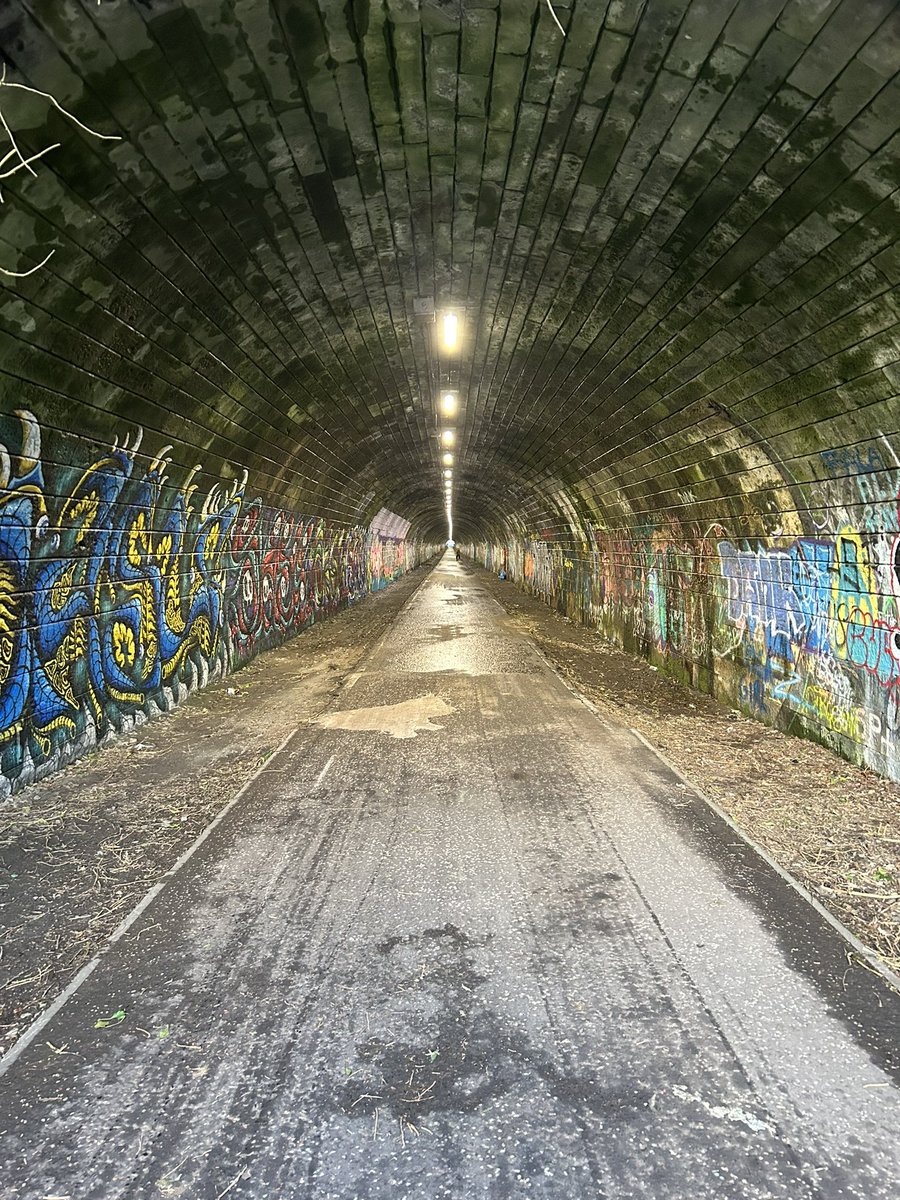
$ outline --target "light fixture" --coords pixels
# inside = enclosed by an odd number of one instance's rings
[[[442,322],[442,333],[443,345],[446,350],[451,351],[456,350],[458,341],[458,319],[455,312],[450,311],[444,314]]]
[[[447,392],[442,396],[441,403],[441,412],[446,416],[451,417],[456,414],[458,406],[457,398],[455,394],[451,392]]]
[[[441,434],[441,440],[445,446],[453,446],[455,439],[455,434],[453,429],[444,429]]]
[[[448,452],[443,454],[442,461],[445,466],[453,466],[453,455]]]
[[[452,479],[452,469],[444,469],[443,474],[445,479]]]

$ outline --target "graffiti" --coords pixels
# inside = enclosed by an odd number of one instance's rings
[[[889,443],[882,437],[883,449],[875,447],[848,447],[820,453],[820,457],[827,476],[817,486],[818,511],[817,528],[828,535],[842,528],[854,529],[866,535],[883,536],[890,532],[896,533],[896,499],[900,465]]]
[[[149,700],[168,708],[173,683],[205,673],[220,651],[225,595],[225,556],[229,534],[240,507],[242,484],[225,491],[215,485],[198,507],[194,505],[196,467],[177,491],[166,485],[167,446],[143,469],[136,468],[140,437],[99,457],[81,474],[52,516],[41,462],[39,425],[30,413],[20,412],[22,450],[16,455],[0,454],[0,740],[3,775],[10,779],[57,756],[74,740],[94,741],[114,725],[121,710],[143,708]]]
[[[378,591],[403,574],[407,568],[405,541],[376,534],[372,534],[369,541],[368,558],[368,586],[370,591]]]
[[[761,673],[769,677],[799,663],[801,656],[834,657],[867,671],[885,688],[894,685],[900,676],[900,632],[896,624],[896,603],[879,595],[868,551],[859,533],[847,529],[832,541],[800,539],[784,550],[739,551],[728,541],[719,545],[723,580],[726,584],[725,615],[750,640],[761,644],[765,651]],[[886,602],[892,609],[891,619],[885,619]]]
[[[750,639],[762,641],[768,655],[793,661],[792,646],[797,645],[807,649],[818,649],[827,644],[834,558],[833,544],[800,538],[789,550],[740,551],[729,542],[721,542],[718,547],[722,578],[725,584],[725,613],[729,621],[745,632]]]
[[[509,544],[494,544],[490,543],[483,547],[484,552],[482,556],[485,566],[496,575],[504,571],[508,578],[522,579],[522,570],[518,569],[522,564],[522,557],[517,554],[515,545]],[[477,553],[474,547],[468,547],[468,554],[473,555]]]
[[[25,784],[153,713],[171,708],[186,693],[399,576],[415,558],[404,539],[331,524],[244,500],[247,477],[225,489],[216,483],[203,494],[196,483],[202,467],[194,466],[178,486],[171,481],[170,445],[151,457],[141,454],[141,434],[98,454],[86,467],[44,466],[40,425],[30,412],[2,419],[8,436],[0,446],[0,793]],[[396,530],[408,526],[393,514],[379,515]]]
[[[276,645],[366,593],[364,531],[331,526],[326,520],[293,516],[283,510],[267,509],[258,498],[246,506],[235,526],[230,545],[230,558],[234,573],[230,590],[229,621],[233,653],[239,663],[261,650]]]
[[[835,572],[832,598],[836,648],[838,655],[871,673],[884,688],[896,682],[900,663],[900,634],[894,622],[882,620],[878,610],[883,606],[861,537],[852,531],[842,531],[836,540]]]
[[[524,578],[532,589],[547,598],[552,597],[559,589],[561,569],[561,556],[551,544],[543,541],[531,541],[526,544],[524,559]],[[555,562],[558,557],[560,562]]]
[[[877,448],[848,447],[819,456],[830,478],[816,482],[809,507],[811,535],[785,534],[800,521],[780,522],[768,538],[735,539],[719,523],[702,529],[662,515],[629,528],[612,529],[604,521],[567,545],[527,539],[509,557],[524,562],[523,583],[572,618],[595,625],[622,646],[663,663],[666,668],[772,724],[816,737],[843,753],[893,777],[900,778],[897,735],[900,730],[900,466],[886,438]],[[486,561],[497,562],[506,547],[480,547],[477,554]]]
[[[887,773],[898,774],[892,743],[897,724],[900,683],[900,629],[897,598],[900,588],[897,534],[871,533],[845,526],[831,538],[799,539],[784,548],[738,549],[728,541],[719,545],[724,584],[723,617],[737,634],[723,654],[734,661],[738,674],[738,698],[743,706],[766,719],[789,725],[794,718],[803,721],[807,730],[838,738],[836,747]],[[887,502],[882,496],[878,501],[882,511]]]
[[[857,447],[844,447],[821,452],[820,457],[828,473],[835,476],[862,474],[883,471],[886,465],[880,452],[876,447],[861,448]]]

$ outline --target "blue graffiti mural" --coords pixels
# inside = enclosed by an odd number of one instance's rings
[[[23,451],[13,460],[5,454],[0,499],[0,745],[4,775],[13,777],[27,760],[39,765],[91,726],[95,738],[116,722],[122,707],[141,708],[151,696],[167,707],[164,692],[187,666],[192,672],[207,666],[219,651],[225,602],[224,556],[241,501],[240,485],[226,493],[214,486],[198,510],[193,506],[195,468],[178,490],[166,485],[167,447],[142,470],[136,467],[139,444],[115,446],[85,470],[51,519],[40,458],[40,432],[33,415],[21,412]]]
[[[140,453],[141,437],[112,446],[83,469],[53,468],[54,491],[46,483],[38,421],[22,410],[4,421],[6,441],[0,440],[0,793],[65,762],[140,715],[167,708],[214,672],[230,669],[397,576],[406,568],[405,542],[357,527],[338,527],[316,517],[300,517],[244,499],[246,477],[225,489],[216,484],[203,496],[197,487],[198,465],[178,485],[169,480],[171,446],[150,457]],[[391,564],[370,581],[372,558]]]
[[[768,654],[792,661],[794,645],[810,650],[827,650],[829,643],[829,621],[834,555],[834,542],[799,539],[787,550],[767,550],[760,552],[738,549],[728,541],[719,543],[719,555],[725,588],[725,609],[728,619],[746,629],[750,636],[762,638]]]

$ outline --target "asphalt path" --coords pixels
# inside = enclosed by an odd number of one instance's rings
[[[899,998],[822,917],[625,727],[612,726],[566,688],[483,590],[480,573],[447,558],[431,573],[323,719],[298,729],[47,1020],[0,1065],[0,1195],[18,1200],[182,1197],[186,1200],[373,1200],[541,1197],[706,1200],[896,1197],[900,1175]]]

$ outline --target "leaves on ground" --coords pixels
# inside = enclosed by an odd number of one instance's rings
[[[122,1023],[126,1018],[126,1014],[125,1010],[119,1009],[109,1017],[103,1018],[99,1018],[95,1023],[94,1028],[101,1029],[105,1029]]]

